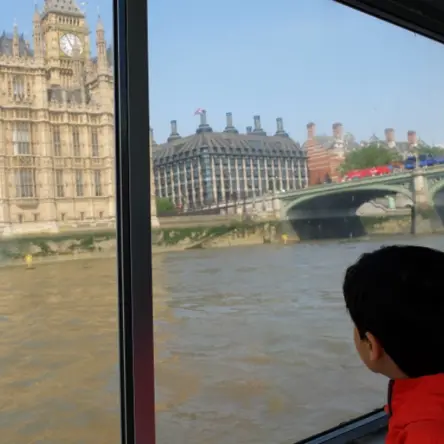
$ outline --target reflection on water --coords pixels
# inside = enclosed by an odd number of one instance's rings
[[[340,289],[343,268],[364,251],[376,248],[377,242],[297,245],[285,247],[269,246],[198,251],[154,257],[157,412],[158,438],[160,443],[289,443],[379,406],[384,402],[385,381],[365,371],[356,357],[351,340],[351,326],[344,309]],[[111,258],[43,264],[28,272],[22,267],[0,269],[1,376],[0,381],[2,443],[105,443],[119,443],[115,262]],[[444,246],[444,241],[436,238],[421,238],[421,244]]]

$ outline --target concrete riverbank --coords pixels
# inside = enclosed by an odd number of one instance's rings
[[[158,254],[196,249],[220,248],[275,243],[280,243],[282,234],[287,234],[288,243],[296,243],[301,241],[296,233],[288,230],[288,226],[278,221],[256,222],[228,221],[224,224],[216,226],[190,226],[159,229],[150,233],[147,229],[147,236],[152,236],[152,254]],[[26,255],[32,255],[34,261],[44,262],[51,261],[59,261],[78,258],[103,257],[111,257],[116,255],[116,238],[114,230],[100,231],[83,231],[75,233],[48,234],[37,236],[26,236],[0,239],[0,262],[4,264],[22,264]],[[402,216],[362,218],[367,236],[396,235],[411,235],[411,218],[407,215]]]

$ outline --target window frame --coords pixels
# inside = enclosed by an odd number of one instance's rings
[[[22,167],[14,169],[15,189],[15,200],[30,199],[34,199],[37,197],[36,192],[36,184],[35,169],[31,167]]]
[[[146,190],[147,196],[151,195],[151,186],[149,149],[149,126],[147,0],[113,0],[114,20],[114,40],[116,165],[116,201],[119,329],[121,412],[121,444],[134,444],[155,443],[155,417],[152,290],[152,254],[150,230],[151,219],[149,199],[139,199],[137,190]],[[404,0],[397,4],[395,0],[334,0],[340,3],[440,42],[444,44],[444,15],[426,1]],[[387,424],[387,417],[381,408],[365,415],[303,440],[298,444],[347,443],[384,429]],[[414,13],[415,8],[422,13]]]
[[[77,125],[72,128],[72,139],[73,153],[73,157],[78,158],[82,157],[81,156],[81,152],[80,133],[80,127]]]
[[[96,157],[94,158],[100,157],[100,148],[99,141],[98,128],[94,126],[92,126],[90,131],[91,143],[91,157]]]
[[[358,440],[380,432],[383,433],[387,427],[388,419],[384,409],[380,408],[364,415],[346,422],[341,423],[334,427],[321,432],[317,434],[299,441],[295,444],[342,444],[351,443],[358,444]]]
[[[83,170],[79,168],[75,168],[77,169],[74,169],[74,174],[75,196],[78,197],[85,197],[84,186],[84,177]]]
[[[64,172],[63,168],[58,168],[54,170],[55,188],[55,194],[56,198],[65,198],[65,187],[64,176]]]
[[[102,173],[101,169],[94,169],[93,172],[93,196],[96,197],[102,197],[104,196],[103,192],[102,181],[103,181],[102,177]]]
[[[444,5],[439,5],[440,0],[355,0],[333,0],[339,3],[351,7],[369,15],[424,36],[436,41],[444,44],[444,32],[442,28],[444,21]]]
[[[57,124],[52,126],[52,148],[54,157],[62,157],[62,153],[61,132],[61,124]]]
[[[152,252],[150,227],[151,221],[150,199],[140,199],[139,190],[146,190],[146,196],[151,196],[151,187],[149,137],[148,60],[147,0],[113,0],[113,24],[115,99],[116,207],[118,285],[119,351],[121,430],[121,444],[155,444],[155,416],[152,283]]]

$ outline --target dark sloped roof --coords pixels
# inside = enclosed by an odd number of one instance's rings
[[[396,140],[394,149],[400,153],[406,153],[410,151],[410,146],[408,142],[409,141],[397,141]],[[386,140],[382,140],[376,137],[377,136],[373,136],[369,139],[368,143],[370,144],[373,143],[377,143],[387,148],[391,148],[388,145]],[[416,142],[419,147],[423,147],[428,146],[425,142],[420,139]]]
[[[50,13],[55,13],[67,15],[78,16],[85,16],[77,4],[76,0],[45,0],[43,11],[43,15]]]
[[[288,137],[272,136],[265,136],[253,134],[236,134],[224,132],[203,132],[156,146],[153,150],[153,159],[155,163],[159,162],[175,160],[179,158],[200,153],[202,147],[208,148],[208,152],[214,154],[248,155],[269,156],[283,155],[282,156],[304,157],[305,153],[301,149],[300,144]]]
[[[13,35],[5,32],[0,35],[0,55],[7,55],[12,56],[13,52]],[[28,46],[23,34],[19,35],[19,56],[28,56],[33,57],[33,52],[29,46]]]

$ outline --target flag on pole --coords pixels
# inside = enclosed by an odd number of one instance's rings
[[[194,113],[195,117],[197,115],[201,115],[203,114],[205,110],[202,108],[198,108]]]

